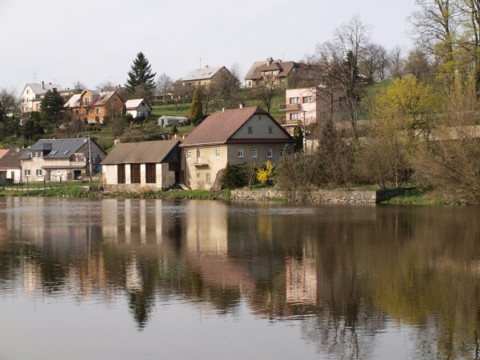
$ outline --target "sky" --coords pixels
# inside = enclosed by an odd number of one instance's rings
[[[390,50],[397,45],[406,50],[413,47],[409,17],[416,9],[414,0],[236,0],[85,0],[81,1],[65,0],[0,0],[0,36],[2,48],[0,60],[0,87],[15,92],[19,96],[27,83],[44,81],[70,88],[79,81],[92,90],[105,83],[123,85],[137,53],[143,52],[157,76],[164,73],[174,80],[180,79],[192,70],[207,66],[237,67],[242,79],[253,63],[270,57],[287,61],[300,61],[315,53],[316,45],[333,39],[334,31],[355,17],[370,29],[370,40]]]

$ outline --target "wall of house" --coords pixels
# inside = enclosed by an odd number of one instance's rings
[[[248,139],[288,139],[288,137],[283,130],[279,127],[277,123],[268,116],[266,115],[256,114],[243,125],[232,137],[233,140]]]
[[[193,189],[206,190],[211,190],[219,171],[225,168],[228,162],[232,165],[238,165],[246,163],[259,165],[264,163],[268,160],[275,165],[279,160],[286,143],[272,143],[268,144],[252,143],[245,143],[241,144],[233,144],[217,146],[186,148],[183,153],[183,167],[185,170],[185,181],[186,185]],[[197,157],[197,151],[200,151],[200,158]],[[217,157],[217,148],[219,151],[219,157]],[[293,143],[290,148],[293,150]]]
[[[102,165],[102,183],[106,191],[138,191],[142,188],[149,188],[152,190],[156,190],[165,189],[175,184],[175,171],[169,171],[169,163],[163,163],[161,164],[156,164],[155,168],[156,174],[156,183],[146,183],[146,164],[140,164],[140,183],[131,184],[131,169],[130,164],[125,164],[125,184],[118,184],[118,165]]]
[[[21,183],[22,174],[21,169],[7,169],[6,174],[7,183],[9,181],[15,183],[13,184],[17,184]]]
[[[295,113],[298,118],[297,121],[300,121],[303,126],[303,121],[305,118],[305,125],[308,125],[317,122],[317,97],[318,93],[315,87],[310,88],[290,89],[286,90],[286,118],[287,124],[291,119],[291,115]],[[291,104],[289,100],[293,98],[298,98],[299,102],[296,104]],[[305,98],[310,97],[312,98],[312,102],[305,102]]]

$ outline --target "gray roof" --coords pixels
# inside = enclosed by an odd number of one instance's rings
[[[30,155],[32,151],[45,151],[43,150],[51,151],[43,158],[56,159],[62,159],[69,158],[83,146],[88,143],[88,138],[69,138],[65,139],[43,139],[39,140],[29,148],[27,152],[26,152],[20,156],[20,160],[25,160],[30,159]]]
[[[46,94],[48,90],[53,90],[54,88],[58,91],[62,91],[65,89],[60,85],[58,84],[44,83],[43,88],[41,83],[27,83],[25,87],[29,86],[36,95]]]
[[[223,68],[225,68],[223,66],[219,67],[207,67],[209,66],[199,69],[193,70],[187,74],[183,79],[182,77],[182,81],[192,81],[197,80],[210,79],[219,71]]]
[[[115,146],[102,162],[103,165],[126,164],[159,163],[162,163],[172,151],[181,142],[178,140],[159,140],[157,141],[122,143]]]

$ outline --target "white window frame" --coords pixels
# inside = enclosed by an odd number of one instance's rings
[[[42,169],[37,169],[36,172],[36,176],[43,176],[43,172]]]
[[[191,158],[191,150],[188,150],[187,153],[187,160],[190,160]]]
[[[257,158],[258,156],[258,154],[257,149],[252,149],[252,158]]]
[[[238,158],[244,158],[244,152],[243,148],[239,148],[241,149],[238,149]]]
[[[274,149],[271,148],[267,149],[267,158],[273,158],[273,150]]]
[[[216,157],[217,159],[220,158],[220,150],[218,147],[216,150]]]
[[[290,120],[299,120],[300,118],[300,117],[299,113],[290,113]]]
[[[292,97],[289,99],[289,103],[292,104],[299,104],[300,102],[300,101],[299,97]]]
[[[26,169],[24,173],[25,173],[25,177],[26,175],[27,177],[31,175],[31,170],[27,169]]]

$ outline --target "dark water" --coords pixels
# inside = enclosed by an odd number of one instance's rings
[[[480,209],[475,207],[386,207],[294,206],[278,203],[229,204],[210,201],[173,202],[136,200],[105,200],[101,201],[23,198],[0,199],[0,360],[35,359],[426,359],[480,359]]]

